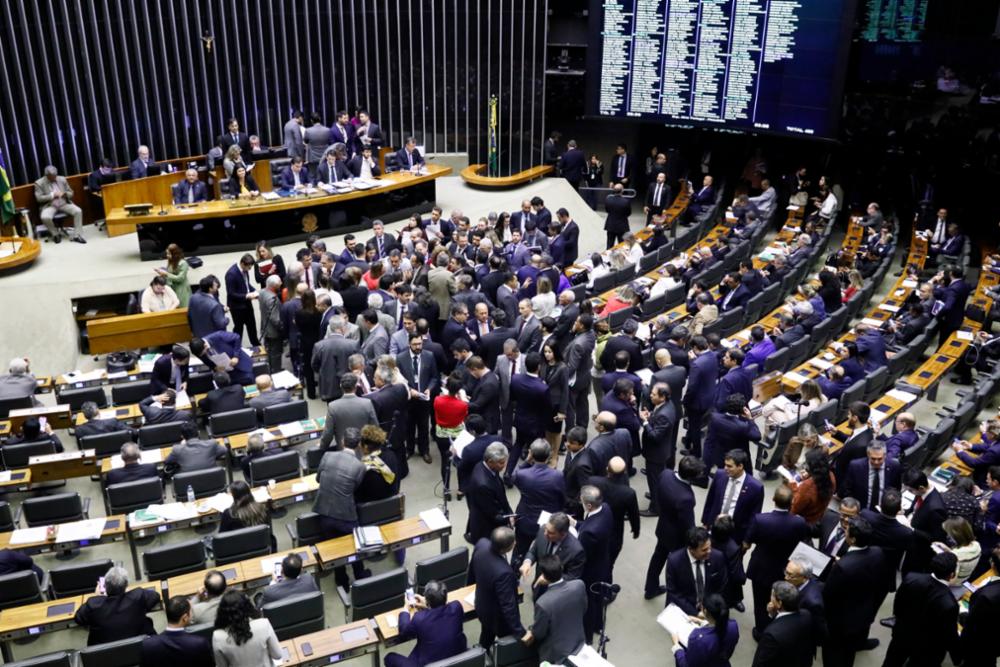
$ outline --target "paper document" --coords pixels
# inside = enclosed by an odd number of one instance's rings
[[[647,368],[637,369],[636,374],[645,385],[651,385],[653,377],[653,371]]]
[[[11,481],[12,475],[12,471],[10,470],[0,472],[0,482],[5,483]]]
[[[800,542],[793,551],[790,558],[793,559],[797,557],[809,563],[812,567],[814,577],[819,577],[827,567],[831,561],[831,557],[824,553],[805,543]]]
[[[255,501],[259,503],[266,503],[270,500],[270,496],[269,492],[268,487],[264,486],[260,486],[252,489],[252,495]]]
[[[152,449],[150,450],[142,450],[140,454],[140,463],[147,464],[155,464],[162,461],[162,457],[160,449]],[[124,467],[124,462],[119,454],[117,454],[111,457],[111,465],[112,469],[119,469]]]
[[[141,360],[138,363],[138,369],[140,373],[148,374],[152,372],[155,362],[152,360],[149,361]]]
[[[861,320],[861,323],[870,326],[878,328],[884,323],[880,320],[875,319],[866,317]]]
[[[460,457],[465,447],[475,439],[473,435],[468,430],[463,430],[452,442],[452,448],[454,451],[455,456]]]
[[[120,372],[111,373],[107,374],[107,379],[111,380],[116,379],[120,379],[124,378],[128,376],[128,371],[118,371]]]
[[[439,508],[433,508],[419,512],[419,516],[429,530],[438,530],[450,527],[450,521]]]
[[[691,633],[697,626],[683,610],[675,604],[670,603],[666,606],[656,618],[657,623],[665,629],[671,634],[676,634],[680,640],[681,644],[686,647],[688,639]]]
[[[389,627],[393,629],[397,629],[399,624],[399,615],[391,613],[386,616],[386,622]]]
[[[893,313],[897,313],[900,309],[900,307],[884,303],[879,305],[879,309],[885,310]]]
[[[817,357],[810,359],[809,363],[813,366],[820,369],[822,372],[832,367],[834,365],[829,362]]]
[[[790,371],[784,374],[784,378],[793,382],[800,384],[802,384],[809,380],[810,378],[796,371]]]
[[[568,660],[576,667],[614,667],[614,665],[607,660],[601,657],[599,653],[590,645],[584,645],[578,654],[569,656]]]
[[[57,525],[57,534],[56,538],[58,542],[72,542],[85,540],[98,539],[101,537],[106,523],[106,517],[85,520]]]
[[[462,602],[475,609],[475,589],[462,599]]]
[[[292,373],[286,370],[283,370],[271,376],[273,384],[275,389],[290,389],[299,385],[299,379]]]
[[[917,288],[918,282],[914,280],[903,280],[901,283],[902,286],[906,288]]]
[[[191,408],[191,400],[186,390],[182,390],[176,393],[175,402],[175,408],[179,410]]]
[[[215,368],[220,367],[224,369],[228,369],[232,360],[226,354],[222,353],[215,353],[208,356]]]
[[[539,515],[537,524],[540,526],[544,526],[548,521],[552,513],[542,510]],[[571,525],[570,527],[570,531],[573,536],[576,537],[579,535],[575,526]]]
[[[960,331],[956,331],[956,338],[959,340],[970,341],[974,340],[975,336],[972,332]]]
[[[870,421],[878,427],[882,426],[890,416],[888,414],[879,410],[870,410]]]
[[[892,389],[886,393],[887,396],[904,403],[909,404],[915,402],[919,397],[912,393],[896,389]]]
[[[44,542],[46,541],[47,526],[40,526],[40,527],[17,529],[13,531],[9,543],[13,545],[18,544],[24,544]]]
[[[300,494],[308,492],[314,488],[316,488],[306,482],[297,482],[293,483],[291,489],[294,494]]]
[[[221,513],[233,505],[233,497],[228,493],[223,492],[204,499],[201,502],[217,512]]]
[[[278,428],[284,438],[289,438],[303,434],[304,430],[301,422],[299,421],[282,424]]]
[[[173,503],[156,504],[150,505],[147,510],[165,521],[177,521],[191,518],[197,515],[197,511],[193,505],[188,505],[181,502],[171,502]]]

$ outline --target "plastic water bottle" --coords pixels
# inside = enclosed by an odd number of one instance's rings
[[[195,502],[196,496],[193,487],[188,484],[186,492],[188,502]]]

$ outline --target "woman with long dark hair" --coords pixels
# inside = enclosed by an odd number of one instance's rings
[[[279,642],[269,620],[261,617],[248,596],[241,590],[231,589],[223,594],[218,607],[212,639],[216,667],[273,667],[274,661],[282,659],[283,655]]]
[[[835,491],[836,480],[832,471],[827,452],[820,448],[814,448],[806,454],[805,469],[802,474],[803,480],[793,486],[793,497],[791,513],[801,516],[812,526],[817,524],[822,518]]]
[[[167,285],[173,290],[178,299],[180,308],[187,308],[191,295],[191,288],[188,278],[189,265],[184,258],[183,250],[176,244],[172,243],[167,246],[165,256],[167,263],[165,268],[158,268],[154,270],[167,281]]]
[[[295,313],[295,321],[299,334],[299,353],[300,357],[298,366],[306,384],[308,399],[316,399],[316,381],[311,361],[314,347],[320,338],[320,326],[323,315],[317,308],[314,290],[307,289],[301,297],[301,309]]]
[[[545,436],[551,447],[550,466],[557,467],[562,435],[562,430],[565,424],[569,398],[568,379],[568,370],[557,345],[550,341],[542,347],[542,353],[544,364],[542,376],[550,390],[550,399],[554,412],[551,419],[545,429]]]
[[[220,533],[261,525],[266,525],[270,527],[271,521],[270,514],[267,506],[256,501],[248,484],[244,481],[236,480],[229,485],[228,490],[233,499],[233,504],[222,513],[219,529]],[[272,532],[270,539],[272,551],[276,551],[277,543]]]
[[[729,659],[732,655],[738,642],[739,634],[737,622],[729,619],[729,608],[721,595],[711,594],[705,597],[702,607],[703,615],[707,626],[695,628],[688,637],[686,648],[681,646],[679,636],[673,635],[674,644],[672,649],[678,667],[730,667]]]
[[[445,385],[445,392],[437,396],[433,403],[434,423],[435,427],[434,438],[439,450],[439,454],[441,458],[441,474],[445,497],[450,497],[450,475],[451,459],[450,450],[452,440],[460,435],[463,430],[465,418],[468,414],[468,403],[458,396],[463,388],[461,374],[454,372],[447,379]]]

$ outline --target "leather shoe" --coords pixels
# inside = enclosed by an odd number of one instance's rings
[[[887,617],[879,621],[882,626],[888,628],[893,628],[895,624],[895,617]]]
[[[644,497],[647,499],[651,499],[651,495],[648,491],[644,493]]]
[[[74,236],[72,240],[75,242],[82,244],[86,244],[87,242],[82,236],[76,235],[78,236]]]
[[[640,473],[643,475],[647,475],[647,469],[644,467],[640,469]]]
[[[648,510],[640,510],[639,515],[642,517],[659,517],[658,513],[647,509]]]
[[[427,454],[423,454],[422,457],[423,461],[427,464],[431,464],[433,461],[431,456],[428,452]]]
[[[762,634],[755,626],[753,629],[752,627],[752,638],[753,638],[755,642],[759,642]]]
[[[666,586],[661,585],[654,591],[646,591],[644,594],[644,600],[651,600],[656,598],[666,593]]]
[[[870,651],[876,649],[880,644],[879,639],[875,638],[869,638],[860,646],[859,650],[866,651]]]
[[[62,237],[60,234],[56,234],[53,239],[54,243],[58,244],[62,242]]]
[[[741,613],[743,613],[747,610],[743,602],[737,602],[734,606],[735,610]]]

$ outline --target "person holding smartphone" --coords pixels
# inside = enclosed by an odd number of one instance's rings
[[[385,667],[421,667],[432,662],[449,658],[466,650],[467,640],[462,628],[464,612],[461,602],[456,600],[449,602],[447,598],[447,587],[443,582],[432,580],[426,584],[423,595],[408,596],[406,610],[400,613],[398,619],[399,643],[414,639],[418,640],[416,646],[408,657],[393,653],[385,655]]]

